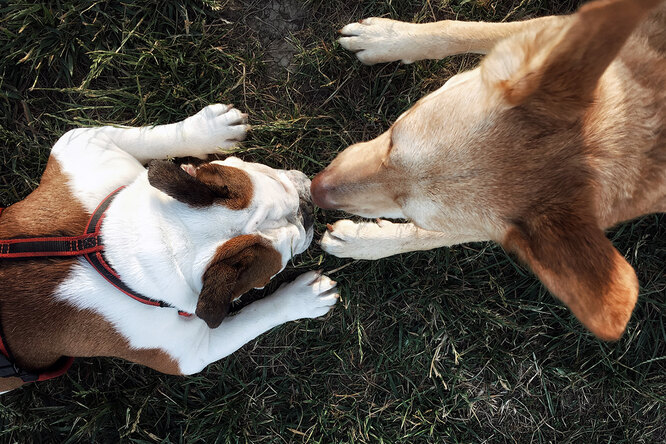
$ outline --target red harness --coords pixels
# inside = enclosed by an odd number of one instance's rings
[[[113,286],[138,302],[149,305],[168,308],[176,308],[165,302],[152,299],[131,290],[120,278],[117,272],[108,264],[103,255],[104,246],[101,239],[100,229],[105,213],[115,196],[124,187],[120,187],[107,196],[99,205],[92,215],[82,235],[69,237],[41,237],[0,240],[0,259],[16,259],[23,258],[84,256],[93,268]],[[53,378],[64,374],[72,364],[74,358],[68,357],[63,357],[53,366],[42,373],[34,373],[23,370],[16,366],[13,356],[3,338],[2,328],[0,324],[0,377],[19,377],[25,382],[40,381]],[[190,313],[178,310],[179,315],[189,317]],[[0,208],[1,215],[4,208]]]

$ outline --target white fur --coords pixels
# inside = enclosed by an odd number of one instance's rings
[[[258,234],[269,240],[282,257],[283,268],[293,255],[304,251],[312,240],[312,231],[307,232],[297,218],[299,199],[297,191],[285,172],[231,158],[219,163],[242,169],[248,173],[253,183],[254,193],[249,207],[236,211],[217,204],[203,208],[193,208],[168,196],[150,185],[143,163],[152,158],[165,158],[171,156],[202,156],[243,138],[246,128],[244,115],[228,105],[212,105],[182,122],[148,128],[118,128],[108,127],[72,130],[65,135],[54,146],[52,153],[69,179],[70,190],[89,212],[93,211],[105,196],[120,186],[126,186],[109,206],[101,228],[107,259],[130,288],[148,297],[166,302],[181,310],[194,313],[202,283],[202,277],[219,246],[240,234]],[[197,317],[186,318],[178,315],[176,309],[153,307],[133,300],[110,285],[82,259],[56,291],[56,297],[81,309],[89,309],[103,316],[124,336],[132,347],[164,350],[178,362],[183,373],[193,373],[236,350],[248,341],[276,325],[295,319],[322,316],[336,302],[335,283],[326,277],[307,273],[269,297],[251,304],[213,330]]]
[[[93,211],[102,199],[117,187],[128,184],[143,170],[142,164],[152,159],[162,159],[188,156],[201,157],[216,152],[220,148],[229,148],[244,137],[247,130],[246,116],[230,105],[215,104],[205,108],[198,113],[180,122],[172,124],[138,128],[124,128],[107,126],[95,128],[81,128],[69,131],[58,140],[50,152],[58,161],[63,171],[69,178],[72,191],[88,211]]]
[[[91,309],[113,324],[115,329],[126,338],[131,347],[138,349],[161,349],[178,362],[180,370],[184,375],[199,372],[207,365],[229,355],[254,338],[274,327],[288,321],[305,318],[315,318],[326,314],[337,301],[336,284],[327,277],[313,272],[306,273],[269,296],[249,305],[234,315],[226,317],[218,328],[210,329],[205,322],[195,316],[188,318],[178,315],[175,309],[154,307],[136,302],[111,286],[85,263],[81,262],[73,271],[68,279],[58,287],[57,297],[81,309]]]

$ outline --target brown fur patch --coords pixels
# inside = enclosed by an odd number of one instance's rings
[[[210,187],[226,187],[228,194],[223,200],[224,205],[234,210],[240,210],[248,207],[251,202],[253,195],[253,184],[248,174],[244,171],[240,169],[224,165],[209,163],[196,168],[196,179]]]
[[[539,152],[526,152],[519,160],[493,142],[492,150],[511,161],[495,163],[505,176],[519,178],[514,189],[508,179],[500,185],[508,199],[505,206],[513,209],[515,215],[502,242],[506,248],[517,253],[552,292],[565,303],[585,326],[601,339],[614,340],[621,336],[629,320],[638,296],[638,283],[634,270],[614,248],[601,229],[645,213],[659,211],[660,196],[664,196],[666,155],[663,125],[660,134],[654,134],[654,123],[664,125],[664,62],[641,49],[642,40],[632,40],[622,49],[627,39],[640,20],[657,1],[622,0],[592,3],[582,8],[571,25],[560,34],[561,39],[537,67],[520,78],[525,93],[517,102],[522,105],[504,116],[523,114],[513,123],[502,118],[502,126],[524,136],[528,126],[554,129],[528,144],[515,136],[506,138],[523,147],[540,146]],[[636,70],[637,79],[614,82],[614,70],[600,86],[596,83],[621,50],[625,69]],[[653,92],[651,97],[640,97],[632,81]],[[625,99],[613,106],[613,102],[620,92],[629,97],[636,97],[637,104]],[[549,46],[543,43],[515,38],[514,44]],[[515,104],[514,90],[508,89],[509,102]],[[557,30],[547,29],[541,33],[557,35]]]
[[[282,266],[282,259],[280,253],[273,248],[270,243],[258,235],[241,235],[229,240],[219,247],[203,277],[203,285],[199,298],[195,314],[208,323],[210,328],[217,328],[228,313],[231,302],[236,298],[253,288],[265,286],[275,274],[279,272]]]
[[[650,18],[643,23],[640,30],[642,35],[643,35],[647,38],[649,46],[653,49],[658,52],[664,57],[666,57],[666,2],[661,7],[657,8]]]
[[[82,311],[52,298],[55,288],[68,277],[71,267],[79,260],[74,258],[3,260],[0,265],[0,316],[7,344],[14,355],[19,366],[28,370],[42,370],[52,365],[62,356],[116,356],[146,365],[166,373],[180,373],[177,363],[165,353],[159,350],[133,350],[119,333],[99,315],[86,311]],[[0,238],[52,235],[72,236],[81,234],[90,216],[74,198],[56,160],[51,156],[40,182],[40,186],[25,199],[7,208],[0,217]],[[7,380],[0,380],[0,391],[14,388],[20,381],[12,378]]]
[[[638,294],[638,282],[634,270],[615,249],[593,219],[583,217],[579,213],[550,215],[519,222],[509,229],[503,242],[504,247],[518,254],[556,297],[563,301],[583,324],[598,337],[605,340],[616,340],[622,335],[631,316]]]
[[[150,185],[154,187],[178,201],[194,207],[202,207],[212,205],[216,199],[222,199],[228,197],[228,189],[225,187],[211,187],[207,186],[182,169],[174,162],[159,160],[155,160],[150,163],[148,167],[148,178]]]
[[[251,202],[253,194],[253,184],[248,174],[244,171],[233,167],[210,163],[202,164],[196,168],[194,175],[188,173],[175,163],[167,161],[152,161],[148,168],[148,178],[151,185],[170,196],[179,201],[195,207],[209,206],[217,203],[225,206],[233,210],[239,210],[248,207]]]

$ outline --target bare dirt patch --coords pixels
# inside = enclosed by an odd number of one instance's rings
[[[307,15],[306,6],[301,2],[294,0],[269,0],[265,5],[247,18],[247,25],[256,32],[261,43],[266,52],[266,61],[269,65],[271,74],[279,74],[293,69],[293,58],[297,49],[289,37],[294,33],[302,29]]]

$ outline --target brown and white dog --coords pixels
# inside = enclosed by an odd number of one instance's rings
[[[423,98],[398,118],[389,130],[373,140],[350,146],[313,180],[311,188],[315,204],[368,217],[408,218],[413,223],[355,223],[346,219],[336,222],[322,238],[322,249],[337,256],[370,259],[472,241],[495,240],[524,260],[552,293],[564,302],[588,329],[602,339],[613,340],[622,336],[637,299],[639,287],[634,270],[604,235],[604,229],[645,214],[666,211],[666,5],[660,0],[606,0],[587,4],[575,14],[509,23],[442,22],[411,24],[375,17],[344,26],[340,43],[366,64],[399,60],[437,59],[464,52],[488,54],[478,68],[454,76],[439,89]]]
[[[247,128],[245,115],[228,105],[215,104],[176,124],[142,128],[107,127],[76,129],[65,134],[54,146],[39,186],[24,200],[7,208],[0,216],[0,239],[46,235],[79,236],[98,205],[111,191],[126,185],[111,202],[100,226],[106,260],[131,290],[173,307],[165,308],[142,304],[113,287],[82,258],[0,260],[0,316],[4,341],[19,368],[37,371],[48,368],[64,356],[116,356],[171,374],[191,374],[229,354],[270,328],[291,320],[323,316],[337,301],[335,282],[317,272],[306,273],[269,296],[247,306],[235,315],[225,317],[232,300],[252,288],[262,287],[285,266],[292,256],[306,250],[312,239],[312,206],[309,196],[309,179],[298,171],[278,170],[234,158],[181,167],[172,162],[155,161],[146,169],[143,165],[151,159],[191,156],[202,157],[228,147],[244,137]],[[0,392],[22,385],[21,378],[0,378]],[[178,311],[192,313],[197,316],[180,316]]]

